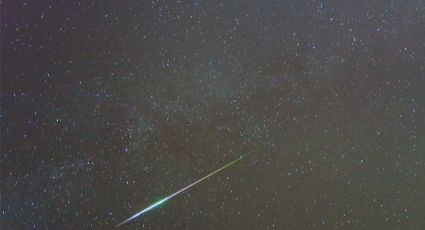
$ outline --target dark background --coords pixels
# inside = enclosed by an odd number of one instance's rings
[[[425,224],[425,1],[126,1],[34,1],[10,0],[1,2],[1,229],[109,229],[151,203],[185,186],[244,154],[254,152],[250,157],[201,183],[121,228],[175,229],[421,229]]]

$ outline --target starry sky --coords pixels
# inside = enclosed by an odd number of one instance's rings
[[[425,225],[425,3],[420,0],[392,1],[327,1],[323,0],[259,1],[169,1],[155,0],[89,1],[16,0],[1,2],[1,196],[0,213],[2,229],[114,229],[117,224],[153,202],[182,188],[242,155],[252,152],[250,156],[197,185],[119,229],[419,229]]]

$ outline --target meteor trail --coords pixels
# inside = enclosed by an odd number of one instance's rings
[[[154,203],[142,210],[138,212],[124,221],[118,224],[116,227],[119,227],[124,224],[130,221],[151,210],[164,203],[172,198],[177,195],[183,192],[193,186],[197,184],[211,176],[235,164],[245,157],[251,154],[248,154],[244,156],[241,156],[238,158],[225,165],[209,174],[196,181],[181,189],[162,199]]]

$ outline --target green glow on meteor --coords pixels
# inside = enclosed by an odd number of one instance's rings
[[[193,186],[208,178],[221,171],[237,163],[244,158],[248,156],[253,152],[251,150],[251,153],[249,153],[243,156],[241,156],[225,165],[209,174],[196,181],[181,189],[162,199],[152,204],[146,208],[135,214],[129,218],[117,225],[116,227],[118,227],[138,217],[144,213],[149,211],[155,208],[164,203],[175,196],[183,192]]]

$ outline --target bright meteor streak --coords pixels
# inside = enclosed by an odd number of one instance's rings
[[[244,155],[246,156],[241,156],[238,158],[225,165],[209,174],[196,181],[181,189],[162,199],[156,202],[144,209],[139,212],[138,212],[129,218],[122,222],[117,225],[116,227],[118,227],[132,220],[149,211],[164,203],[172,198],[177,195],[183,192],[193,186],[208,178],[221,171],[235,164],[248,155]]]

